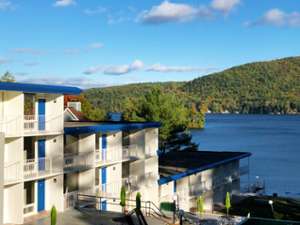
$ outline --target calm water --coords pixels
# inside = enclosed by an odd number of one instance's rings
[[[269,193],[278,193],[281,195],[295,196],[300,197],[300,116],[286,116],[264,115],[207,115],[206,128],[203,130],[192,130],[193,141],[199,144],[199,148],[205,150],[224,151],[247,151],[253,154],[250,160],[250,174],[251,180],[255,180],[255,176],[259,176],[265,180],[266,184],[266,191]]]

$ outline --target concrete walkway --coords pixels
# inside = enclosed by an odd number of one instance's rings
[[[68,211],[61,213],[60,212],[57,216],[57,225],[128,225],[126,221],[125,222],[124,217],[122,213],[110,212],[102,212],[94,210],[86,210],[82,211],[72,210],[68,210]],[[48,216],[46,217],[37,219],[31,222],[24,223],[27,225],[50,225],[50,217]],[[151,225],[164,225],[164,223],[154,218],[146,218],[147,222]]]

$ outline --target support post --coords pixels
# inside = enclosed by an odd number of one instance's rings
[[[250,192],[250,157],[248,157],[248,192]]]
[[[5,144],[4,133],[0,133],[0,225],[3,225],[3,212],[4,202],[3,204],[4,198],[4,148]]]

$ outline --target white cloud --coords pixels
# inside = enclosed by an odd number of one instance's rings
[[[76,3],[74,0],[57,0],[54,4],[55,7],[65,7],[73,5],[77,4]]]
[[[102,14],[107,12],[108,10],[107,8],[100,6],[99,6],[94,9],[88,8],[83,11],[85,14],[90,15]]]
[[[96,43],[91,43],[89,46],[89,48],[94,49],[98,49],[103,48],[104,45],[103,44],[99,42],[94,42]]]
[[[13,9],[13,5],[11,1],[7,0],[0,0],[0,11],[10,10]]]
[[[34,67],[39,65],[39,63],[37,62],[25,62],[24,65],[30,67]]]
[[[19,54],[26,54],[39,55],[44,53],[44,51],[38,49],[30,48],[16,48],[11,50],[14,51],[12,52]]]
[[[263,17],[253,22],[247,22],[246,25],[249,26],[269,25],[278,26],[279,26],[300,27],[300,13],[298,12],[287,13],[279,9],[275,8],[268,10],[263,16]]]
[[[6,58],[1,58],[0,56],[0,65],[6,64],[10,62],[12,61]]]
[[[101,81],[93,79],[91,79],[87,77],[81,78],[83,77],[72,77],[72,79],[62,78],[60,78],[64,76],[53,75],[51,74],[45,74],[44,73],[42,77],[37,77],[31,76],[27,73],[21,72],[23,73],[12,73],[15,75],[18,82],[33,83],[42,84],[59,85],[74,86],[79,87],[84,89],[86,88],[99,87],[103,87],[108,85],[106,84]]]
[[[196,18],[205,18],[210,17],[211,13],[208,8],[201,6],[203,7],[195,7],[191,5],[187,4],[179,3],[173,3],[169,1],[165,0],[167,1],[163,1],[160,5],[154,6],[149,10],[145,10],[139,15],[137,20],[140,22],[147,24],[157,24],[171,22],[184,22],[192,20]]]
[[[235,7],[239,4],[240,4],[240,0],[213,0],[211,4],[211,7],[215,10],[221,11],[225,13],[228,13],[229,12]]]
[[[91,67],[84,71],[83,73],[88,75],[93,74],[95,74],[101,72],[104,74],[109,75],[121,75],[125,74],[142,69],[144,66],[143,62],[139,60],[135,60],[130,64],[119,65],[109,66],[97,66]]]
[[[76,55],[81,53],[81,49],[79,48],[66,48],[65,50],[64,48],[64,53],[68,55]]]
[[[198,67],[182,66],[169,66],[163,65],[158,63],[153,65],[146,69],[148,70],[145,71],[152,72],[170,73],[175,73],[192,72],[199,72],[206,73],[211,72],[217,70],[214,68],[202,68]]]

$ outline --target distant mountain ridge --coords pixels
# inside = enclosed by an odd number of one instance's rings
[[[86,90],[84,94],[89,101],[97,107],[101,107],[106,110],[111,111],[122,111],[122,105],[124,100],[129,97],[134,98],[143,95],[154,88],[160,88],[164,91],[173,93],[180,98],[184,98],[187,104],[193,102],[197,104],[203,103],[207,104],[208,108],[211,112],[250,113],[259,113],[294,114],[300,112],[300,57],[291,57],[276,60],[261,62],[250,63],[239,66],[233,67],[224,71],[200,77],[188,82],[143,83],[139,84],[132,84],[115,87],[97,88]]]

